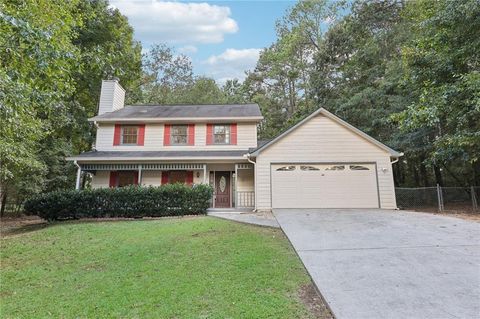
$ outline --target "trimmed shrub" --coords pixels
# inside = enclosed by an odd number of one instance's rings
[[[159,187],[143,187],[133,186],[118,188],[105,188],[85,190],[71,190],[57,191],[38,195],[27,200],[24,205],[25,211],[30,214],[38,216],[48,220],[56,220],[86,218],[115,217],[131,217],[129,218],[172,216],[206,214],[213,191],[209,185],[195,185],[191,187],[181,184],[167,184]]]

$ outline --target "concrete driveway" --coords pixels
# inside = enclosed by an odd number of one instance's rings
[[[317,286],[338,319],[349,318],[357,319],[366,318],[372,319],[381,318],[430,318],[434,319],[453,318],[480,318],[480,224],[459,219],[422,213],[404,212],[381,210],[298,210],[289,209],[273,211],[279,223],[290,240]]]

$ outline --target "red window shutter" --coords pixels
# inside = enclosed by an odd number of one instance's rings
[[[170,126],[169,124],[165,124],[164,127],[164,146],[166,146],[170,145]]]
[[[188,127],[188,145],[194,145],[195,143],[195,125],[193,124],[189,124]]]
[[[119,124],[115,124],[114,133],[113,145],[120,145],[121,137],[121,125]]]
[[[134,171],[134,185],[138,185],[139,183],[139,173],[138,171]]]
[[[206,135],[206,144],[208,145],[212,145],[213,143],[213,124],[207,124]]]
[[[117,185],[117,177],[118,175],[116,171],[112,171],[110,172],[109,187],[116,187]]]
[[[169,172],[167,171],[162,171],[161,183],[162,185],[167,184],[168,184],[169,180]]]
[[[230,125],[230,135],[231,133],[230,140],[230,144],[235,145],[237,144],[237,124],[235,123]]]
[[[193,171],[187,171],[186,174],[186,184],[191,185],[193,184]]]
[[[138,130],[137,145],[142,146],[144,146],[145,130],[145,124],[143,124],[138,126]]]

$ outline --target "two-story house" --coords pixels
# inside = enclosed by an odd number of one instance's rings
[[[121,187],[127,185],[159,185],[178,182],[189,184],[209,183],[214,189],[213,208],[248,207],[263,210],[280,208],[396,208],[391,162],[402,155],[355,128],[322,108],[276,138],[265,143],[257,143],[257,126],[263,119],[258,104],[226,105],[145,105],[124,106],[125,91],[116,80],[105,80],[102,84],[98,115],[90,119],[96,125],[97,131],[95,150],[69,158],[78,165],[77,190],[80,186],[81,173],[86,172],[93,174],[92,187]]]

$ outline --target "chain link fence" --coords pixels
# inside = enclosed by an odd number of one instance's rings
[[[404,209],[447,211],[470,212],[479,212],[478,201],[480,194],[480,187],[476,186],[466,187],[439,187],[407,188],[396,188],[396,195],[397,205],[400,209]]]

